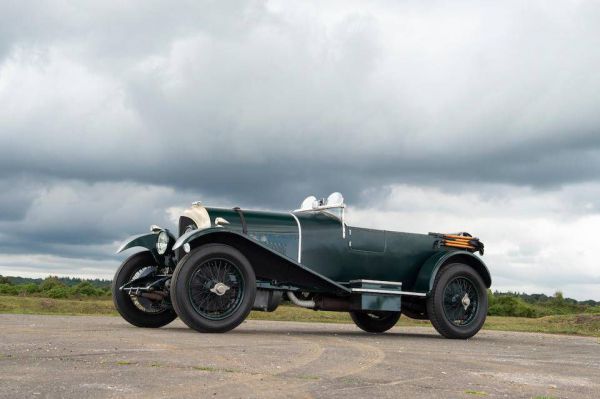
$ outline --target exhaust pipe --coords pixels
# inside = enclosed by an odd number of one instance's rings
[[[336,311],[350,311],[352,307],[352,302],[350,298],[346,297],[337,297],[323,296],[319,296],[316,300],[316,305],[315,309],[321,310]]]
[[[287,295],[291,302],[300,307],[309,308],[315,308],[315,301],[311,300],[302,300],[298,299],[294,293],[288,290]]]
[[[291,302],[298,306],[306,308],[318,310],[339,311],[350,311],[352,307],[352,302],[350,298],[346,297],[321,296],[317,296],[314,300],[301,300],[292,292],[288,290],[287,295]]]

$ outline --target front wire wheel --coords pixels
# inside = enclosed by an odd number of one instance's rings
[[[238,308],[242,301],[244,286],[244,281],[238,266],[227,259],[223,258],[212,258],[199,265],[195,272],[192,274],[188,289],[191,303],[195,311],[203,317],[209,320],[222,320],[226,318]]]
[[[427,300],[427,312],[433,325],[440,334],[447,338],[458,339],[466,339],[475,335],[482,327],[486,319],[488,303],[486,287],[478,273],[470,266],[458,263],[445,265],[437,275],[434,282],[431,296]]]
[[[155,273],[157,269],[156,262],[150,252],[144,251],[135,254],[126,259],[121,265],[114,276],[112,284],[112,296],[115,307],[121,316],[131,324],[140,327],[156,328],[161,327],[173,321],[177,316],[173,309],[162,300],[155,300],[132,294],[132,293],[120,290],[120,288],[127,283],[132,281],[147,272],[151,272]]]
[[[256,280],[253,268],[245,256],[239,251],[231,246],[220,244],[209,244],[197,248],[181,259],[176,268],[172,279],[171,300],[178,315],[189,327],[201,332],[215,333],[228,331],[236,327],[243,322],[250,312],[254,303],[256,292]]]
[[[128,294],[130,299],[136,308],[145,313],[150,314],[157,314],[165,312],[169,307],[162,301],[152,300],[146,297],[139,296],[129,292]],[[155,266],[145,266],[135,272],[131,278],[129,278],[128,282],[135,280],[146,273],[156,274],[158,268]]]

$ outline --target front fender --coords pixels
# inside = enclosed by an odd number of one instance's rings
[[[190,231],[181,236],[172,247],[175,250],[189,243],[192,249],[202,245],[217,243],[233,246],[248,258],[256,274],[257,278],[269,281],[276,285],[297,287],[314,292],[325,292],[338,295],[348,295],[352,292],[347,288],[341,285],[286,256],[277,252],[244,234],[218,227]]]
[[[156,251],[156,244],[158,235],[155,233],[147,233],[144,234],[132,236],[126,239],[116,252],[119,253],[127,249],[135,247],[143,247],[148,249],[151,251]]]
[[[198,238],[207,234],[209,234],[218,228],[209,228],[205,229],[199,229],[191,230],[185,233],[178,238],[171,249],[176,250],[180,248],[184,245],[193,241]]]
[[[481,259],[475,255],[467,251],[449,251],[445,252],[438,252],[426,260],[420,270],[413,288],[414,292],[425,292],[429,293],[432,289],[437,274],[442,266],[447,263],[458,262],[466,264],[474,268],[479,274],[483,280],[488,289],[491,285],[491,276],[487,267]]]

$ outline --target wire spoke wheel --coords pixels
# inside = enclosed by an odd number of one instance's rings
[[[154,300],[140,296],[130,292],[129,297],[135,307],[141,311],[146,313],[153,314],[159,314],[170,309],[165,305],[163,301]],[[143,266],[136,271],[135,271],[131,277],[128,282],[135,280],[149,271],[152,270],[152,274],[156,274],[157,268],[156,266]]]
[[[487,316],[488,304],[486,285],[483,280],[481,275],[470,265],[462,263],[450,263],[442,267],[435,277],[430,295],[426,299],[426,305],[427,313],[433,326],[442,336],[452,339],[467,339],[473,337],[482,327]]]
[[[256,279],[252,265],[244,255],[237,249],[225,244],[210,243],[197,247],[180,260],[173,274],[171,286],[171,301],[175,310],[182,321],[190,327],[200,332],[211,333],[221,333],[229,331],[242,323],[250,312],[254,304],[256,296]]]
[[[393,327],[398,321],[401,315],[400,312],[367,311],[351,311],[350,315],[355,324],[364,331],[371,333],[381,333],[386,331]]]
[[[443,309],[447,320],[454,325],[460,327],[469,325],[475,318],[478,312],[479,306],[479,294],[476,286],[468,277],[456,277],[448,282],[444,289],[443,296]]]
[[[115,307],[121,316],[127,321],[133,325],[140,327],[156,328],[164,326],[174,320],[176,316],[168,301],[141,296],[146,294],[145,289],[149,283],[158,272],[158,268],[152,254],[148,251],[142,251],[131,256],[123,262],[115,274],[111,286],[113,301]],[[129,283],[133,284],[132,290],[126,290],[120,288]],[[139,279],[138,284],[132,281]]]
[[[244,286],[244,280],[241,272],[238,266],[230,260],[223,258],[211,258],[198,265],[191,277],[188,288],[188,292],[191,303],[195,311],[200,315],[210,320],[221,320],[226,318],[237,310],[242,301]]]

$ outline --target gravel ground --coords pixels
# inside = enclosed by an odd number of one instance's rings
[[[178,321],[158,330],[134,328],[118,317],[0,315],[0,398],[110,398],[189,398],[345,398],[351,397],[414,398],[532,398],[541,397],[564,398],[600,398],[600,341],[596,338],[507,332],[483,331],[471,340],[461,341],[443,339],[430,328],[416,327],[397,327],[382,335],[365,334],[352,325],[311,323],[248,321],[227,334],[200,334],[190,330]]]

